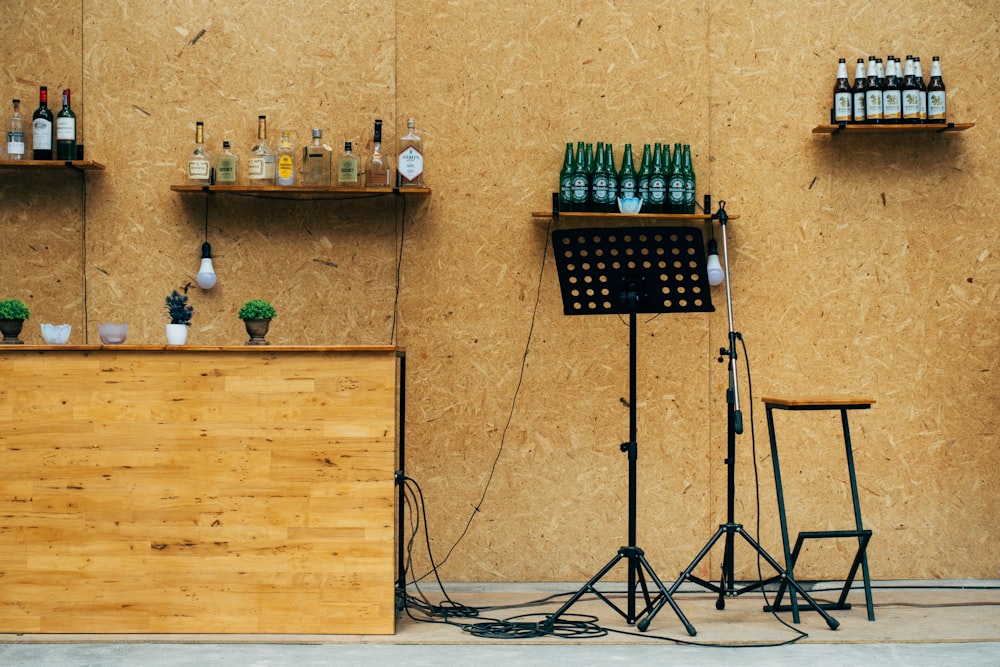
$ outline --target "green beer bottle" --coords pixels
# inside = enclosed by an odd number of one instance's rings
[[[695,213],[695,196],[696,180],[691,157],[690,145],[685,144],[683,148],[683,169],[685,181],[684,206],[684,212],[690,214]]]
[[[586,158],[585,142],[578,142],[576,155],[572,179],[571,196],[571,211],[578,212],[585,212],[589,189],[589,175]]]
[[[595,159],[595,165],[591,176],[590,199],[591,205],[589,210],[596,212],[604,212],[608,197],[607,188],[608,184],[607,173],[605,167],[604,147],[603,142],[598,142],[594,155]]]
[[[567,142],[563,165],[560,172],[559,197],[558,210],[562,212],[572,211],[572,191],[574,159],[572,143]]]
[[[667,195],[667,177],[664,169],[663,150],[660,143],[656,143],[652,160],[652,169],[649,181],[649,204],[648,211],[652,213],[663,213]]]
[[[614,212],[617,208],[616,200],[618,189],[618,183],[617,174],[615,167],[612,144],[610,142],[605,144],[605,159],[604,166],[608,182],[604,212]]]
[[[673,150],[673,157],[668,178],[668,212],[675,214],[684,213],[685,178],[683,167],[683,158],[681,144],[675,142]]]
[[[618,196],[622,198],[638,197],[638,187],[637,176],[634,166],[632,147],[630,143],[626,143],[625,147],[622,165],[618,173]]]
[[[652,156],[650,144],[644,144],[642,159],[637,181],[638,185],[638,192],[643,201],[644,208],[650,200],[650,181],[652,173]]]

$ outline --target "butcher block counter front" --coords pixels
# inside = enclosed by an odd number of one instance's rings
[[[395,543],[394,531],[399,349],[392,347],[162,347],[124,346],[0,346],[0,633],[184,633],[389,634],[394,632]]]

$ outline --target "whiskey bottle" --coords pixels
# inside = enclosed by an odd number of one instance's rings
[[[933,56],[931,68],[930,79],[927,88],[927,121],[931,123],[946,123],[946,89],[943,79],[939,56]]]
[[[852,90],[852,121],[856,123],[862,123],[866,121],[866,80],[864,59],[858,58],[856,63],[854,84]]]
[[[70,88],[65,88],[62,93],[63,105],[56,117],[55,124],[56,148],[56,156],[58,160],[75,160],[77,156],[77,137],[76,116],[71,107]]]
[[[204,146],[204,130],[202,121],[196,122],[196,132],[194,149],[190,154],[188,158],[187,169],[187,175],[189,183],[196,185],[211,185],[211,169],[212,163],[211,156]]]
[[[425,171],[424,158],[424,151],[421,138],[415,128],[415,121],[412,117],[407,122],[407,133],[400,139],[397,163],[397,172],[399,176],[399,187],[424,187],[424,175]]]
[[[220,185],[236,185],[238,178],[238,157],[231,151],[231,145],[229,141],[223,141],[223,146],[222,151],[216,159],[215,166],[216,183]]]
[[[260,114],[258,121],[257,143],[251,149],[248,161],[248,172],[247,182],[251,185],[275,185],[275,154],[270,148],[267,141],[266,122],[266,116]]]
[[[391,170],[388,158],[382,151],[382,120],[376,119],[374,123],[372,153],[366,158],[365,173],[365,187],[389,187],[392,182],[390,174]]]
[[[47,104],[47,87],[41,86],[39,92],[39,106],[34,112],[32,118],[32,135],[33,141],[32,160],[50,160],[53,156],[53,115]]]
[[[295,148],[290,135],[290,131],[283,131],[279,142],[276,149],[276,158],[275,165],[276,173],[275,184],[282,186],[291,186],[295,185],[296,176],[295,163]]]
[[[346,141],[344,144],[344,153],[337,159],[337,185],[343,187],[357,187],[359,184],[360,160],[352,151],[352,142]]]
[[[845,123],[852,120],[852,91],[849,84],[848,79],[846,60],[843,58],[839,58],[837,68],[837,76],[833,90],[833,123]]]
[[[333,149],[322,142],[322,130],[315,127],[312,131],[313,142],[303,147],[303,153],[301,174],[302,185],[329,187],[332,183],[332,157]]]
[[[26,148],[25,141],[24,122],[20,114],[20,99],[13,99],[13,113],[10,117],[7,124],[6,143],[6,159],[11,160],[23,160]]]

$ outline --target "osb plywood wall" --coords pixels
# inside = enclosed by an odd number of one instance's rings
[[[988,540],[997,530],[997,335],[998,235],[991,208],[1000,180],[997,168],[998,10],[996,3],[911,3],[906,7],[854,2],[551,2],[533,6],[441,0],[418,3],[308,2],[233,4],[21,1],[0,6],[7,30],[0,48],[0,95],[35,102],[38,85],[73,87],[88,157],[108,166],[96,175],[1,172],[2,293],[27,299],[34,315],[25,338],[38,343],[37,322],[70,321],[75,342],[96,342],[98,321],[129,320],[131,343],[162,343],[165,293],[193,281],[207,226],[220,278],[212,292],[194,291],[193,344],[234,344],[244,339],[235,312],[247,297],[269,297],[280,311],[268,337],[277,344],[399,343],[409,351],[407,471],[425,491],[432,544],[446,580],[581,580],[593,574],[627,539],[627,459],[618,447],[628,436],[628,327],[620,317],[564,317],[546,219],[529,216],[548,207],[566,141],[612,141],[620,160],[624,143],[691,143],[700,192],[728,202],[734,324],[747,344],[739,372],[747,432],[738,438],[736,519],[756,532],[755,467],[759,471],[762,544],[781,554],[761,395],[860,394],[877,399],[873,409],[852,415],[863,512],[872,530],[871,567],[874,578],[994,577],[1000,564]],[[663,578],[683,569],[726,517],[726,368],[716,360],[729,332],[723,290],[714,290],[715,314],[641,316],[638,325],[638,542]],[[426,143],[428,199],[307,202],[182,195],[172,192],[199,119],[213,149],[229,138],[243,152],[253,143],[257,114],[267,114],[270,138],[289,128],[300,145],[317,125],[335,147],[347,139],[367,148],[373,118],[383,117],[391,150],[409,115],[416,118]],[[977,125],[963,134],[831,138],[810,133],[826,120],[836,61],[873,54],[942,56],[952,119]],[[794,529],[840,528],[849,521],[835,415],[779,415],[779,430]],[[804,566],[804,577],[843,577],[847,547],[839,544]],[[737,551],[742,575],[755,575],[751,554]],[[714,552],[698,572],[714,576],[722,555]]]

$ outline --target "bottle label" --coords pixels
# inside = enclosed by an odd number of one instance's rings
[[[67,117],[58,117],[56,121],[56,139],[59,141],[76,141],[76,122],[75,118]]]
[[[259,180],[265,178],[265,162],[263,157],[256,157],[248,159],[248,178],[255,180]]]
[[[572,200],[572,190],[573,180],[571,176],[568,175],[561,178],[560,185],[560,200],[564,203],[570,203]]]
[[[44,119],[35,119],[32,124],[33,132],[33,150],[51,150],[52,146],[52,123]]]
[[[278,178],[286,184],[294,178],[294,163],[291,155],[287,153],[278,156],[277,167]]]
[[[854,93],[853,120],[858,122],[866,120],[866,96],[864,92]]]
[[[229,158],[222,158],[218,161],[216,177],[218,183],[222,183],[235,184],[237,179],[236,164],[236,160]]]
[[[24,132],[8,132],[7,137],[7,152],[9,156],[20,155],[24,155],[25,151]]]
[[[626,198],[638,197],[637,188],[637,183],[635,179],[627,177],[620,180],[619,188],[620,186],[621,197]]]
[[[338,183],[343,184],[357,184],[358,180],[358,175],[357,162],[354,160],[346,159],[338,160]]]
[[[588,192],[588,180],[586,176],[587,175],[575,174],[572,181],[572,200],[574,203],[583,204],[587,202]]]
[[[685,181],[684,200],[684,204],[688,211],[693,213],[694,212],[693,208],[695,203],[695,192],[696,186],[695,179],[692,178]]]
[[[683,177],[671,177],[668,188],[669,202],[672,205],[681,205],[684,203],[685,191],[685,181]]]
[[[188,163],[188,178],[194,180],[208,180],[210,171],[208,160],[190,160]]]
[[[932,91],[928,93],[927,114],[927,118],[931,120],[944,120],[946,117],[946,96],[944,91]]]
[[[593,180],[592,187],[593,194],[591,199],[596,203],[601,204],[610,202],[608,195],[608,188],[607,177],[603,175],[595,175]]]
[[[653,176],[650,180],[649,191],[650,203],[654,205],[662,204],[666,201],[667,191],[667,186],[666,179],[661,176]]]
[[[883,101],[882,116],[885,119],[899,119],[901,115],[901,106],[900,93],[898,90],[884,91]]]
[[[851,120],[851,93],[838,93],[834,95],[835,119],[838,122],[846,122]]]
[[[902,103],[902,114],[904,119],[908,119],[915,120],[920,118],[919,90],[915,89],[908,89],[903,92]]]
[[[412,146],[409,146],[400,153],[398,163],[398,172],[406,181],[411,182],[415,181],[422,175],[424,168],[422,153]]]
[[[882,119],[882,96],[881,91],[873,90],[867,93],[866,115],[868,119],[875,120]]]

